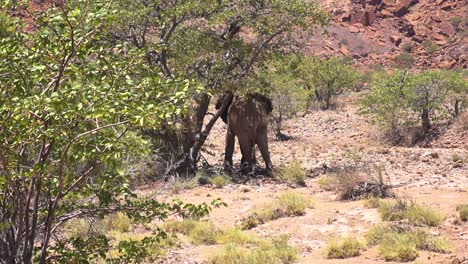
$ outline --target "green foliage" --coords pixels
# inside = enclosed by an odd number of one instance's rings
[[[458,205],[456,209],[459,214],[459,216],[460,220],[464,222],[468,221],[468,205],[466,204],[462,204],[464,205]]]
[[[262,88],[261,92],[267,94],[274,106],[271,116],[273,123],[275,133],[278,140],[288,139],[286,135],[282,134],[282,126],[284,121],[292,118],[301,112],[307,111],[309,100],[311,96],[311,90],[306,87],[303,80],[303,75],[300,70],[299,66],[301,63],[301,56],[297,55],[279,55],[266,62],[266,67],[257,69],[257,73],[259,81],[258,86]]]
[[[395,71],[394,73],[383,77],[375,81],[371,84],[370,91],[360,102],[362,107],[359,113],[369,115],[372,119],[372,121],[388,132],[398,132],[405,128],[413,126],[420,121],[425,131],[430,128],[433,121],[444,118],[449,119],[453,118],[450,109],[445,103],[450,99],[463,100],[468,94],[468,83],[459,73],[451,71],[428,71],[414,74],[404,71]]]
[[[436,52],[439,48],[440,47],[429,40],[425,40],[421,43],[422,45],[425,49],[427,53],[432,54]]]
[[[288,240],[285,236],[273,239],[273,241],[266,243],[254,248],[246,248],[233,245],[227,245],[223,250],[212,255],[208,261],[211,264],[271,264],[269,263],[287,264],[296,262],[298,258],[298,250],[288,245]]]
[[[268,221],[275,220],[279,218],[293,216],[299,216],[304,214],[306,209],[314,207],[314,202],[309,198],[301,194],[293,192],[287,192],[282,194],[273,202],[266,204],[260,208],[255,209],[252,213],[241,221],[241,225],[242,229],[250,229],[255,227]]]
[[[443,217],[439,213],[428,207],[424,207],[416,204],[405,201],[400,200],[394,203],[390,202],[380,202],[378,209],[383,221],[397,221],[407,219],[411,224],[416,225],[438,226],[442,223]]]
[[[352,88],[359,79],[359,75],[353,69],[343,58],[333,57],[327,60],[320,60],[315,58],[305,57],[300,65],[300,69],[303,74],[305,82],[309,89],[313,89],[317,101],[322,102],[321,109],[327,109],[331,106],[333,98],[348,89]]]
[[[231,181],[229,177],[225,175],[217,175],[208,179],[208,182],[213,185],[217,188],[221,188],[230,183]]]
[[[415,60],[413,56],[409,53],[407,52],[403,52],[395,57],[395,58],[399,65],[403,66],[404,67],[409,68],[414,64]]]
[[[330,259],[343,259],[353,257],[360,255],[360,252],[363,248],[363,243],[357,239],[353,237],[348,237],[341,239],[333,239],[328,242],[325,251],[325,255]]]
[[[300,161],[294,159],[291,163],[281,168],[275,175],[280,181],[285,182],[291,185],[293,185],[306,186],[307,170],[302,167]]]

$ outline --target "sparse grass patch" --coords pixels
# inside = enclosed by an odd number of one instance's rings
[[[193,244],[197,245],[202,244],[212,245],[217,243],[217,235],[221,234],[221,230],[214,225],[214,224],[210,222],[198,221],[188,219],[181,221],[170,221],[165,223],[163,227],[164,230],[171,233],[179,233],[187,236]]]
[[[435,44],[429,40],[424,40],[422,43],[422,45],[425,49],[427,53],[431,54],[435,53],[438,49],[439,48],[438,45]]]
[[[451,252],[451,245],[446,238],[432,235],[420,228],[415,229],[408,226],[401,226],[397,225],[393,226],[387,226],[379,225],[373,227],[367,232],[365,236],[368,246],[372,246],[379,245],[379,253],[386,261],[398,261],[405,262],[414,260],[418,255],[417,250],[424,250],[441,253],[447,253]]]
[[[334,239],[329,241],[325,250],[325,255],[330,259],[341,259],[353,257],[360,255],[360,251],[364,248],[364,244],[357,239],[353,237],[347,237],[342,239]]]
[[[464,222],[468,221],[468,204],[461,204],[463,205],[458,205],[456,209],[459,214],[459,216],[460,220]]]
[[[238,228],[233,228],[228,230],[227,230],[220,233],[216,238],[217,243],[220,244],[234,244],[239,245],[254,244],[258,244],[263,243],[261,239],[253,235],[249,234]]]
[[[213,185],[217,188],[222,188],[231,182],[231,181],[229,177],[225,175],[218,175],[208,179],[208,182]]]
[[[443,220],[442,216],[432,208],[422,206],[409,202],[401,200],[396,201],[398,202],[380,202],[378,210],[381,216],[382,220],[387,221],[397,221],[407,219],[410,223],[414,225],[418,225],[437,226],[441,224]]]
[[[211,264],[273,264],[271,263],[285,264],[294,263],[298,258],[298,250],[288,245],[288,238],[283,236],[264,243],[258,247],[250,248],[240,247],[232,244],[228,245],[221,251],[212,255],[208,261]]]
[[[255,227],[268,221],[274,220],[283,217],[304,215],[305,209],[309,208],[313,208],[314,204],[313,200],[299,193],[291,192],[287,192],[282,194],[273,202],[269,203],[258,209],[256,209],[248,216],[242,220],[241,227],[243,229],[250,229]]]
[[[277,179],[290,185],[293,185],[306,186],[306,182],[305,182],[307,175],[307,170],[301,166],[301,165],[300,161],[296,160],[294,160],[289,164],[280,169],[276,175]]]
[[[320,176],[317,182],[320,188],[326,191],[331,191],[335,189],[335,181],[333,177],[324,174]]]
[[[199,185],[197,181],[196,182],[197,177],[190,179],[184,179],[178,178],[173,181],[170,185],[170,187],[169,187],[172,192],[172,193],[177,194],[181,192],[179,191],[186,190],[187,190],[195,188]]]

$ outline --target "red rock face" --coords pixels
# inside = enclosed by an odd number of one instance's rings
[[[468,32],[468,22],[463,21],[468,11],[467,0],[342,0],[338,5],[334,2],[333,11],[338,15],[334,17],[334,27],[341,27],[342,31],[335,29],[333,34],[327,39],[327,48],[325,53],[330,55],[343,54],[355,58],[356,66],[368,69],[371,65],[379,64],[390,67],[394,66],[394,58],[403,51],[402,44],[408,43],[413,48],[408,51],[407,47],[405,52],[410,52],[415,61],[414,68],[468,68],[466,50],[468,50],[468,38],[464,37],[464,32]],[[429,41],[438,46],[437,52],[428,54],[421,43],[425,41]],[[458,26],[454,24],[453,20],[456,16],[462,19]]]

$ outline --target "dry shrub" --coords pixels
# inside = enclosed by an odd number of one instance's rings
[[[366,168],[359,170],[354,165],[337,170],[334,174],[335,180],[334,180],[339,199],[344,200],[356,200],[364,198],[373,197],[383,198],[391,196],[390,190],[390,186],[386,184],[383,176],[384,172],[382,167],[375,166],[371,169]]]

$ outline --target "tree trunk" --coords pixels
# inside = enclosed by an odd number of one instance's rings
[[[429,110],[426,108],[424,108],[421,115],[422,126],[424,133],[427,133],[431,127],[429,116]]]
[[[197,164],[199,157],[200,151],[216,121],[217,121],[228,105],[231,101],[233,95],[226,96],[222,105],[212,117],[203,130],[203,120],[206,115],[211,97],[204,93],[199,99],[192,115],[193,119],[185,124],[190,126],[186,128],[188,133],[184,134],[185,139],[184,154],[182,159],[174,165],[173,171],[186,177],[193,175],[197,170]]]

